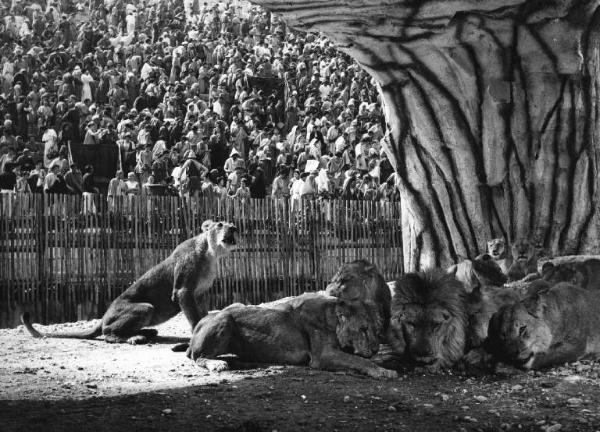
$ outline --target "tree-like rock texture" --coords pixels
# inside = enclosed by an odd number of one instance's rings
[[[257,0],[268,9],[281,15],[292,28],[325,34],[361,64],[378,81],[388,124],[388,152],[397,172],[402,197],[405,268],[409,270],[436,265],[443,265],[484,252],[487,239],[504,236],[511,242],[524,239],[555,254],[599,253],[598,186],[600,41],[600,0],[345,0],[299,1]]]

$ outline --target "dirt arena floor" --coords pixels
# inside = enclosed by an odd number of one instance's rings
[[[187,327],[182,315],[159,327],[160,339],[153,344],[137,346],[107,344],[100,340],[33,339],[21,328],[0,331],[0,431],[226,431],[249,432],[294,431],[547,431],[600,431],[600,364],[583,362],[542,372],[511,375],[469,375],[458,373],[430,374],[412,370],[402,370],[400,380],[377,380],[353,374],[322,372],[300,367],[277,367],[210,373],[198,367],[181,353],[174,353],[169,349],[174,343],[185,340]],[[83,329],[92,323],[80,322],[38,328],[48,331]]]

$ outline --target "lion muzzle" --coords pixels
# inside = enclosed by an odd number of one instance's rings
[[[234,226],[230,226],[227,230],[223,237],[222,242],[227,245],[229,246],[233,246],[237,245],[237,237],[238,229]]]

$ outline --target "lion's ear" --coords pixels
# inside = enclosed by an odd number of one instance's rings
[[[544,312],[545,307],[544,302],[538,291],[523,301],[523,305],[529,314],[537,318],[543,318]]]
[[[212,219],[208,219],[202,223],[201,228],[202,232],[207,232],[215,223]]]
[[[541,274],[542,278],[555,268],[555,266],[552,262],[548,261],[543,264],[541,270]]]

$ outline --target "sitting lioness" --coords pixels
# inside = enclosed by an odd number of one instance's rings
[[[101,320],[94,328],[83,332],[42,334],[33,328],[27,312],[20,318],[28,331],[35,337],[92,339],[103,334],[106,342],[128,342],[132,344],[146,343],[148,337],[155,337],[157,333],[155,329],[143,329],[145,327],[158,325],[173,317],[182,309],[193,330],[197,322],[208,312],[203,300],[203,294],[211,287],[216,275],[216,261],[235,247],[237,228],[231,224],[222,222],[205,221],[202,225],[203,232],[199,235],[183,242],[163,261],[150,269],[113,301]]]
[[[276,307],[232,305],[217,313],[209,315],[200,321],[194,331],[187,353],[188,357],[210,370],[221,371],[229,368],[226,361],[217,358],[222,355],[234,354],[243,362],[298,365],[308,365],[312,368],[330,370],[353,370],[376,378],[393,378],[397,376],[396,372],[379,367],[365,357],[371,357],[378,351],[380,326],[364,306],[342,302],[333,297],[311,292],[288,300]],[[350,350],[353,354],[342,351]]]
[[[538,262],[550,254],[539,244],[535,246],[528,240],[523,238],[516,241],[512,246],[512,264],[509,269],[507,275],[510,282],[524,280],[524,281],[536,279]]]
[[[591,291],[566,283],[560,283],[550,288],[541,290],[527,298],[513,305],[502,308],[491,318],[486,347],[497,359],[508,362],[525,369],[537,369],[579,360],[585,358],[600,359],[600,292]]]

